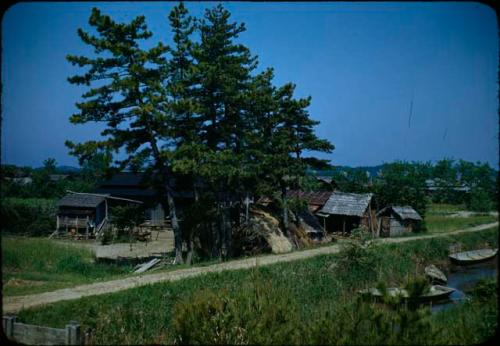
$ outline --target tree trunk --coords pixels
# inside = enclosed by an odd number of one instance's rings
[[[193,240],[193,231],[195,230],[190,230],[189,235],[188,233],[187,245],[186,264],[190,265],[192,264],[193,248],[194,243]],[[199,196],[195,183],[193,183],[193,191],[194,195],[195,203],[199,203]]]
[[[288,203],[286,193],[286,188],[285,184],[282,184],[281,188],[282,192],[283,213],[283,224],[285,229],[285,233],[287,236],[288,232],[289,223],[288,216]]]
[[[249,200],[248,193],[246,194],[245,203],[245,224],[247,224],[249,219]]]
[[[168,205],[169,213],[174,234],[175,259],[175,264],[183,264],[182,249],[182,236],[177,217],[175,205],[173,197],[171,191],[168,189],[166,193],[167,195],[167,201]]]

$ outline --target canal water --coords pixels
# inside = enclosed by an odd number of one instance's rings
[[[449,299],[441,302],[435,302],[431,308],[432,312],[436,312],[445,310],[451,307],[467,298],[467,292],[471,290],[480,279],[497,277],[498,263],[497,258],[483,263],[472,265],[463,266],[453,265],[448,274],[448,281],[447,286],[456,289],[450,296]]]

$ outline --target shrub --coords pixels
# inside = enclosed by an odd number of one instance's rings
[[[1,223],[2,231],[9,233],[32,235],[38,236],[50,234],[55,230],[56,224],[55,218],[56,210],[54,201],[42,199],[25,199],[10,198],[6,199],[2,199],[1,208]]]
[[[485,190],[481,189],[473,189],[471,192],[470,200],[468,204],[468,209],[473,211],[480,212],[486,212],[491,210],[493,205],[491,200],[488,194]]]

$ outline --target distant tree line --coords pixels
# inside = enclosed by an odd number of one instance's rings
[[[221,4],[206,10],[202,18],[193,18],[181,2],[171,10],[168,18],[174,43],[150,42],[153,34],[147,27],[144,16],[138,16],[128,23],[118,23],[95,7],[88,21],[94,33],[79,29],[78,34],[82,41],[95,50],[92,56],[67,55],[68,62],[83,69],[83,73],[69,78],[69,83],[88,87],[77,106],[78,112],[69,118],[73,124],[99,122],[105,125],[101,139],[80,143],[66,142],[72,154],[84,161],[103,150],[115,154],[113,165],[118,170],[145,171],[165,210],[169,210],[175,237],[176,262],[190,261],[195,236],[210,236],[213,256],[224,258],[231,255],[233,229],[239,228],[247,197],[268,195],[280,206],[282,227],[286,230],[289,225],[289,209],[286,190],[298,186],[308,167],[323,168],[328,162],[303,155],[307,151],[332,152],[333,144],[314,135],[314,127],[319,123],[311,119],[307,110],[312,98],[295,98],[295,84],[289,83],[275,87],[273,70],[269,68],[257,73],[258,59],[246,46],[236,41],[246,29],[244,24],[231,21],[229,13]],[[196,203],[180,215],[169,180],[172,175],[179,177],[191,187]],[[187,243],[188,251],[184,258],[182,242]]]
[[[357,193],[363,193],[372,192],[379,209],[388,205],[411,205],[424,217],[427,202],[457,204],[465,204],[467,209],[475,211],[487,211],[496,208],[498,189],[498,172],[491,168],[488,163],[470,162],[463,160],[442,159],[433,164],[429,162],[413,162],[399,161],[383,164],[377,175],[370,175],[363,169],[343,167],[332,169],[328,172],[341,191]],[[429,185],[435,188],[431,193],[427,193]]]
[[[67,190],[83,192],[89,192],[93,190],[96,184],[103,176],[106,172],[109,165],[109,156],[103,153],[99,153],[86,160],[82,161],[79,171],[70,171],[58,169],[56,160],[52,158],[45,159],[41,168],[24,167],[20,167],[13,165],[2,165],[0,171],[1,186],[0,190],[2,198],[6,197],[29,198],[37,198],[50,199],[59,198],[65,195]],[[18,181],[24,178],[31,179],[27,181]]]

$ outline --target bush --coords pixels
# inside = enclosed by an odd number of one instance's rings
[[[487,212],[491,210],[493,206],[492,202],[487,192],[481,189],[474,189],[471,193],[470,200],[468,204],[468,209],[472,211],[481,212]]]
[[[56,213],[56,207],[54,201],[43,199],[25,199],[9,198],[2,200],[1,207],[1,226],[3,232],[19,234],[33,235],[37,236],[42,235],[47,235],[55,231],[56,223],[55,217]]]

